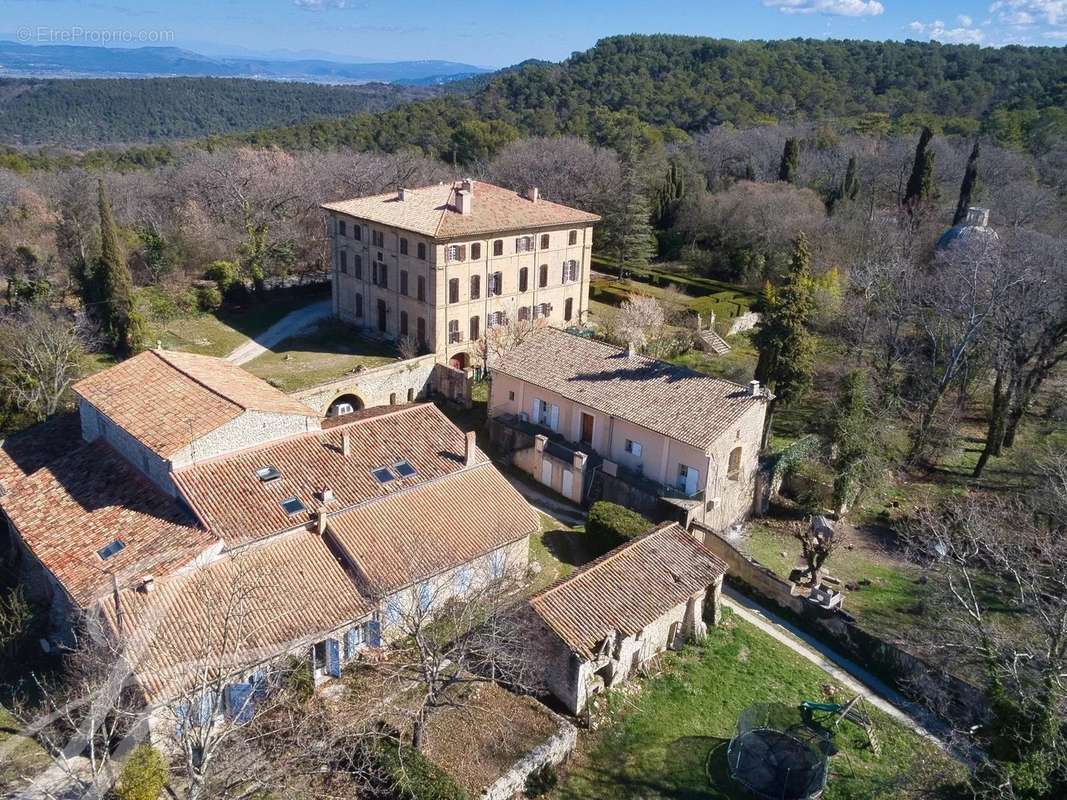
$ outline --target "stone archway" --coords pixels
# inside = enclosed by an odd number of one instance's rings
[[[358,395],[351,393],[340,394],[329,405],[326,412],[326,417],[336,417],[362,410],[365,406],[364,402]]]
[[[455,369],[462,370],[466,369],[469,363],[469,355],[465,352],[460,352],[451,356],[449,360],[449,366]]]

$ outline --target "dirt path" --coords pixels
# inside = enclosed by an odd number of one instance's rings
[[[246,363],[262,354],[275,345],[306,330],[321,320],[330,316],[332,312],[332,300],[326,299],[298,309],[291,312],[252,339],[233,350],[225,359],[239,365]]]

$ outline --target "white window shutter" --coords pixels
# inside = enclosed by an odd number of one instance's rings
[[[558,405],[552,404],[550,410],[550,422],[549,427],[554,431],[559,431],[559,414],[560,410]]]
[[[532,418],[535,423],[540,423],[541,417],[542,401],[538,398],[533,399],[533,404],[532,408],[533,412]]]

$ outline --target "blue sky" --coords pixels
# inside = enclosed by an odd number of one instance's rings
[[[162,43],[215,54],[284,51],[370,60],[445,59],[496,67],[531,58],[558,60],[608,34],[662,32],[738,38],[811,37],[938,40],[998,46],[1009,42],[1067,46],[1067,0],[660,0],[450,0],[178,0],[172,3],[147,0],[0,0],[0,36],[32,42],[128,45]]]

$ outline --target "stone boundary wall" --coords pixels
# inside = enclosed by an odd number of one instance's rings
[[[471,385],[471,375],[469,371],[456,369],[444,364],[437,363],[433,366],[430,376],[430,389],[437,394],[465,409],[472,408]]]
[[[732,336],[749,330],[757,326],[760,320],[760,314],[756,312],[748,312],[732,319],[727,329],[726,336]]]
[[[803,598],[792,594],[792,585],[743,553],[709,528],[694,522],[692,529],[695,536],[728,564],[727,580],[735,583],[755,599],[784,610],[801,628],[884,680],[902,694],[917,702],[930,703],[941,715],[966,726],[980,724],[988,718],[989,711],[983,690],[908,651],[899,643],[885,639],[865,629],[845,614],[823,617],[814,613],[816,609]]]
[[[571,723],[557,714],[549,712],[558,724],[557,732],[525,755],[492,784],[482,791],[479,800],[511,800],[525,789],[527,780],[530,775],[547,766],[557,766],[563,762],[576,746],[577,738],[577,728]]]
[[[353,394],[359,397],[366,408],[388,405],[391,395],[395,394],[398,403],[408,402],[408,391],[412,389],[413,399],[424,399],[430,386],[432,372],[435,365],[435,356],[427,355],[383,365],[353,373],[341,378],[293,393],[295,397],[325,415],[333,401],[343,394]]]

